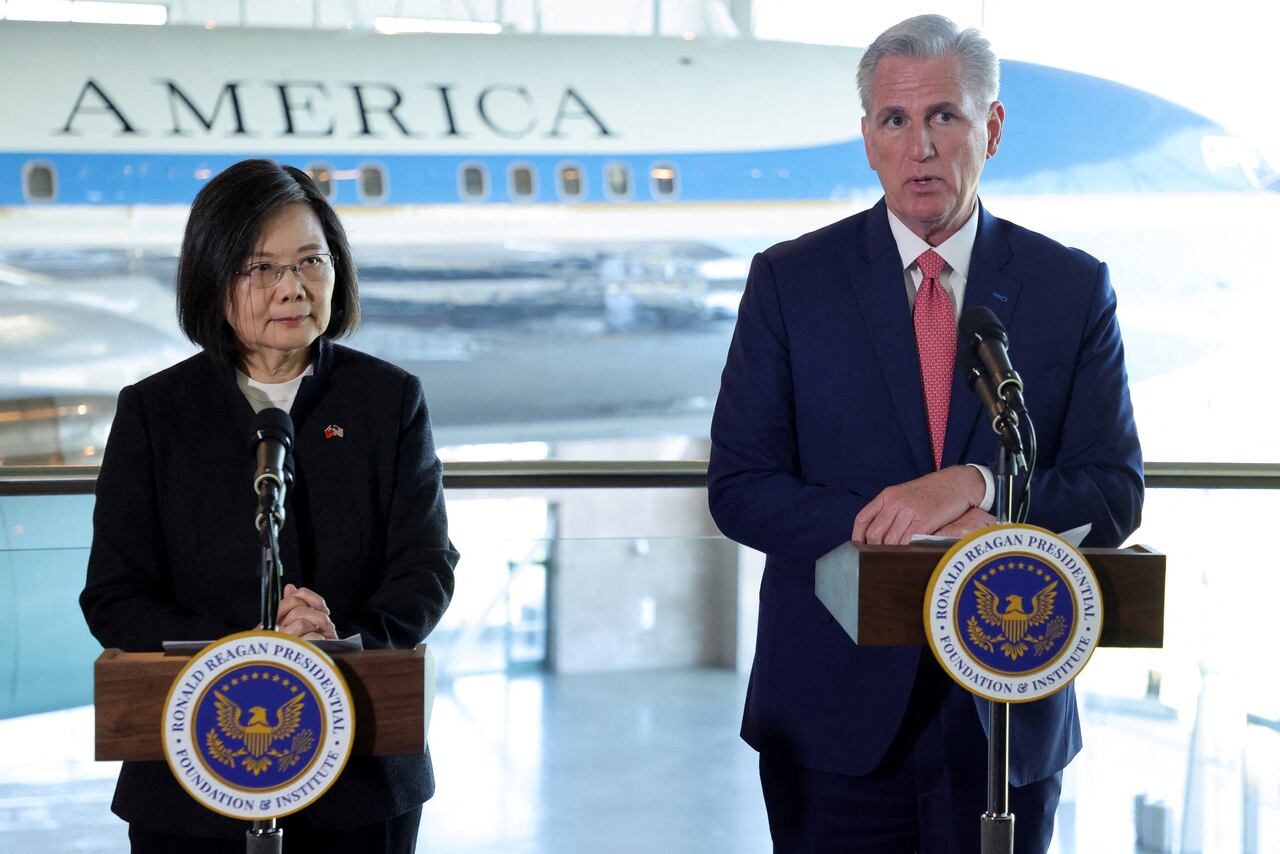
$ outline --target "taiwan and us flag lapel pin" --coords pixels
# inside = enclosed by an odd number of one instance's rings
[[[344,438],[344,433],[343,428],[335,424],[331,424],[323,430],[326,439],[339,438]]]

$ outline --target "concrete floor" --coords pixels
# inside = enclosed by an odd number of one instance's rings
[[[437,699],[429,732],[438,786],[436,795],[426,806],[418,851],[434,854],[533,854],[537,852],[680,852],[752,854],[771,850],[756,774],[756,754],[736,737],[745,680],[729,670],[677,670],[567,676],[473,676],[457,679]],[[0,721],[0,851],[48,854],[128,851],[126,825],[108,811],[118,763],[92,763],[92,708]]]
[[[687,669],[576,675],[485,675],[457,678],[438,696],[430,729],[439,791],[426,807],[418,851],[434,854],[649,854],[763,854],[771,850],[753,751],[736,737],[745,679],[729,670]],[[1280,836],[1280,735],[1254,727],[1246,756],[1258,781],[1252,831],[1241,829],[1240,766],[1205,752],[1194,811],[1185,800],[1191,725],[1148,705],[1087,694],[1081,704],[1087,749],[1068,769],[1051,854],[1134,852],[1134,797],[1141,795],[1170,804],[1181,831],[1193,822],[1200,843],[1189,845],[1180,832],[1167,850],[1238,854],[1275,850]],[[0,721],[0,851],[47,854],[127,851],[126,826],[108,811],[117,765],[92,762],[92,708],[83,708]]]

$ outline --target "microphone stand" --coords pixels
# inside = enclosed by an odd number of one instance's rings
[[[284,495],[290,480],[286,475],[285,484],[281,484],[274,476],[263,476],[259,481],[259,507],[256,521],[260,544],[259,576],[260,584],[260,622],[262,630],[273,631],[277,629],[277,614],[282,594],[283,565],[280,556],[278,536],[285,517]],[[253,821],[251,830],[246,831],[246,854],[282,854],[283,829],[272,819]]]
[[[274,631],[277,627],[276,619],[282,592],[282,579],[283,567],[279,551],[278,534],[284,520],[284,509],[280,494],[272,481],[266,480],[260,498],[260,503],[256,523],[259,532],[260,554],[259,569],[260,591],[260,623],[263,630]]]
[[[1010,728],[1009,717],[1010,703],[988,700],[989,709],[988,756],[988,787],[987,810],[981,816],[981,854],[1013,854],[1015,817],[1009,810],[1008,781]],[[993,421],[992,427],[998,435],[997,450],[993,468],[995,517],[998,524],[1008,524],[1014,517],[1014,479],[1025,467],[1021,438],[1017,426],[1017,413],[1000,398],[999,405],[1002,414]],[[977,379],[978,390],[984,398],[990,393],[990,379],[985,374]]]

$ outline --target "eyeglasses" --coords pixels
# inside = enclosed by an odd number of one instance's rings
[[[301,258],[294,264],[279,265],[269,262],[257,262],[237,273],[241,276],[247,278],[251,286],[256,289],[273,289],[280,281],[286,270],[292,270],[303,282],[314,283],[323,283],[333,277],[335,264],[339,257],[332,253],[318,253]]]

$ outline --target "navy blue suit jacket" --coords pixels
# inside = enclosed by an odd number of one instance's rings
[[[898,251],[883,200],[871,209],[767,250],[754,258],[725,368],[712,426],[709,492],[712,515],[725,535],[768,555],[761,588],[758,636],[742,731],[744,740],[773,759],[851,775],[871,772],[884,755],[906,711],[922,647],[858,648],[814,596],[814,560],[849,539],[857,512],[884,488],[923,476],[933,470],[914,334]],[[1029,522],[1056,531],[1093,523],[1087,546],[1116,546],[1138,526],[1143,493],[1141,455],[1132,415],[1115,301],[1105,263],[980,210],[963,307],[986,305],[1008,329],[1011,360],[1025,382],[1027,408],[1035,420],[1039,452]],[[1010,779],[1016,786],[1044,778],[1064,767],[1081,745],[1074,693],[1070,688],[1044,700],[1012,707]],[[992,463],[996,439],[972,394],[956,372],[942,464]]]

